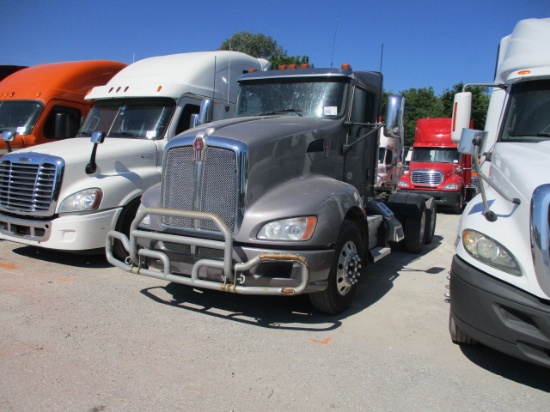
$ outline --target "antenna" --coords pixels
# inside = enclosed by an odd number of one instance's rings
[[[381,45],[381,49],[380,64],[380,70],[378,71],[382,72],[383,56],[384,46],[383,42]]]
[[[132,63],[136,62],[135,61],[135,49],[133,50]]]
[[[333,65],[333,59],[335,43],[336,37],[340,19],[341,8],[340,7],[338,18],[336,27],[333,39],[333,42],[331,54],[331,62],[330,66],[332,69]]]

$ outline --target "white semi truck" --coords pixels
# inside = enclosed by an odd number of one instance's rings
[[[450,278],[450,310],[449,327],[452,340],[457,343],[481,343],[512,356],[550,368],[550,170],[548,166],[550,162],[550,18],[521,20],[510,35],[503,38],[500,44],[494,83],[489,85],[492,89],[485,130],[477,131],[467,129],[470,115],[471,94],[466,91],[455,95],[453,123],[453,140],[459,141],[459,151],[473,155],[472,160],[478,172],[480,193],[468,203],[461,217],[456,240],[456,253],[452,262]]]
[[[32,246],[74,252],[103,251],[108,230],[115,229],[127,232],[145,190],[160,181],[163,150],[168,141],[194,124],[229,117],[234,114],[238,78],[244,71],[265,69],[268,62],[237,52],[223,51],[178,54],[148,58],[129,65],[112,78],[106,85],[92,88],[86,99],[95,101],[76,138],[18,150],[4,156],[0,162],[0,238]],[[211,106],[203,108],[200,119],[196,120],[203,101],[209,102]],[[116,253],[124,253],[119,247]]]

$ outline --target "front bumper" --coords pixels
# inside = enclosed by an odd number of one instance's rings
[[[327,287],[329,270],[334,256],[334,250],[302,250],[298,252],[291,250],[273,250],[234,245],[230,231],[218,216],[208,213],[163,209],[144,209],[139,211],[131,227],[129,239],[120,232],[112,231],[108,234],[106,248],[107,260],[115,266],[129,272],[196,287],[252,295],[292,295],[322,291]],[[223,240],[214,240],[156,232],[144,231],[138,228],[140,222],[147,214],[153,214],[211,220],[217,225],[223,235]],[[115,239],[119,240],[130,254],[129,258],[124,262],[117,259],[112,253],[112,244]],[[204,256],[201,256],[202,251],[206,251]]]
[[[31,246],[68,251],[84,251],[104,248],[107,234],[113,227],[122,209],[118,208],[89,214],[69,214],[60,216],[54,219],[46,220],[27,218],[17,218],[0,214],[0,239],[6,240]]]
[[[460,329],[475,340],[492,348],[517,358],[550,368],[550,301],[545,301],[492,277],[470,265],[455,255],[451,267],[450,292],[450,310],[455,322]]]
[[[461,201],[462,193],[460,192],[449,192],[439,191],[423,190],[419,190],[400,188],[399,191],[405,191],[424,195],[433,197],[437,205],[443,206],[447,206],[451,207],[459,205]]]

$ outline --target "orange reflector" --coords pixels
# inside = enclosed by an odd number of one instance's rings
[[[351,69],[351,65],[346,63],[345,63],[341,65],[341,69],[345,70],[349,70]]]
[[[160,92],[162,89],[162,85],[159,85],[157,88],[157,92]]]
[[[529,70],[520,70],[522,71],[518,71],[518,75],[527,75],[531,73],[531,71]]]
[[[247,73],[253,73],[257,71],[257,69],[253,68],[249,69],[248,68]]]

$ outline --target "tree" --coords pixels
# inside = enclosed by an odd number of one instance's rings
[[[247,31],[242,31],[234,34],[229,38],[223,41],[219,49],[224,50],[240,51],[256,58],[263,58],[269,61],[273,69],[277,69],[282,64],[296,64],[309,63],[309,56],[288,56],[287,51],[277,44],[277,42],[271,36],[267,36],[263,34],[257,34]]]

